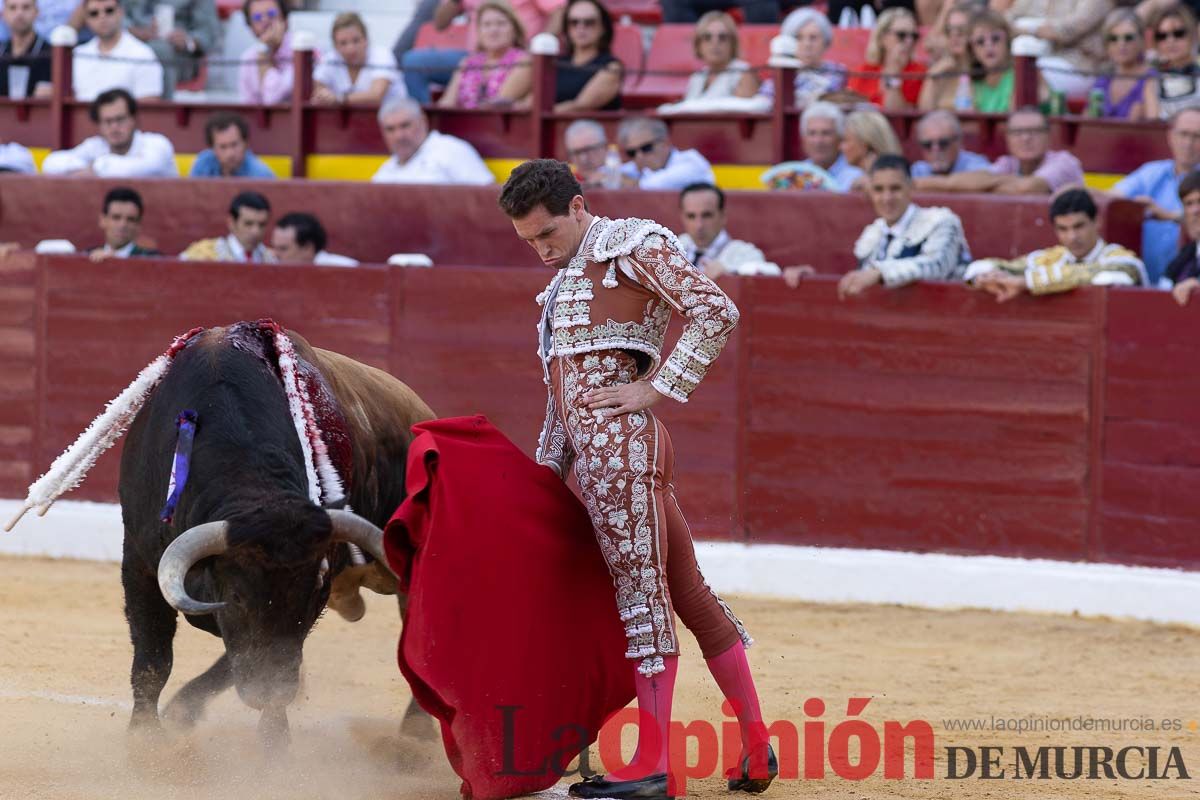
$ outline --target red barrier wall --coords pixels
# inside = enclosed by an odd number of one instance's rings
[[[227,205],[238,191],[250,188],[266,194],[277,217],[288,211],[315,211],[330,234],[329,250],[379,264],[396,252],[425,252],[439,265],[531,266],[539,263],[496,207],[497,187],[412,187],[339,182],[211,180],[187,182],[185,192],[178,181],[157,179],[128,181],[6,175],[0,178],[0,241],[17,241],[28,247],[46,238],[67,238],[82,248],[100,243],[97,219],[104,192],[113,185],[133,185],[147,204],[142,233],[166,253],[175,254],[197,239],[226,233]],[[728,201],[729,231],[762,247],[768,258],[785,265],[809,263],[822,272],[842,273],[855,266],[851,253],[855,240],[874,215],[866,198],[856,194],[730,192]],[[931,195],[918,198],[923,205],[946,205],[961,216],[974,255],[1011,257],[1053,243],[1045,197],[995,197],[976,195]],[[673,192],[600,191],[587,195],[592,210],[605,215],[646,217],[678,225],[677,197]],[[1104,237],[1140,250],[1142,206],[1118,199],[1104,205]]]
[[[769,279],[733,279],[722,282],[742,309],[742,325],[692,402],[659,407],[675,439],[684,506],[699,536],[765,542],[978,553],[1200,567],[1200,542],[1193,533],[1198,513],[1200,421],[1187,404],[1196,380],[1188,370],[1200,353],[1200,316],[1157,291],[1094,289],[1001,305],[955,284],[922,284],[839,303],[833,278],[815,278],[792,291]],[[546,284],[545,270],[259,267],[138,260],[94,265],[81,258],[19,255],[0,264],[0,354],[0,496],[17,496],[172,337],[193,326],[272,316],[321,345],[387,369],[413,386],[440,415],[485,413],[518,444],[531,452],[545,403],[534,348],[535,294]],[[74,497],[113,500],[118,458],[109,453]]]

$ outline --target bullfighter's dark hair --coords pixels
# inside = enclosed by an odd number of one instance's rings
[[[239,219],[240,209],[247,208],[263,211],[270,212],[270,204],[266,197],[257,192],[249,191],[245,191],[236,195],[233,199],[229,208],[229,216],[235,220]]]
[[[869,174],[873,175],[877,172],[883,170],[893,170],[900,171],[906,178],[911,179],[911,169],[909,161],[903,155],[893,154],[880,154],[874,161],[869,169]]]
[[[139,193],[130,187],[119,186],[111,189],[107,192],[103,200],[102,213],[107,214],[111,204],[120,202],[131,203],[137,207],[139,219],[144,212],[144,208],[142,199]]]
[[[723,191],[713,184],[705,182],[697,182],[685,186],[681,191],[679,197],[679,201],[681,205],[684,198],[691,193],[704,192],[713,192],[717,197],[719,210],[725,210],[725,195]]]
[[[223,111],[212,115],[205,123],[205,138],[208,146],[212,148],[215,134],[231,127],[237,127],[244,142],[249,140],[249,125],[244,117],[234,112]]]
[[[275,225],[276,229],[286,228],[294,230],[296,244],[300,246],[312,245],[315,252],[323,251],[327,244],[327,234],[317,217],[311,214],[302,212],[290,212],[276,221]]]
[[[566,163],[551,159],[537,159],[526,162],[515,169],[506,182],[500,194],[499,205],[502,211],[511,218],[524,217],[541,204],[552,216],[563,216],[567,214],[573,197],[583,195],[582,187]]]
[[[128,112],[130,116],[136,117],[138,110],[137,102],[130,92],[122,88],[113,88],[100,93],[93,101],[89,109],[88,114],[91,121],[98,124],[99,120],[99,111],[102,106],[108,105],[118,100],[124,100],[127,105]]]
[[[1090,219],[1095,220],[1098,213],[1097,207],[1089,192],[1084,189],[1077,188],[1067,190],[1055,197],[1050,206],[1049,216],[1052,223],[1058,217],[1076,213],[1084,213]]]

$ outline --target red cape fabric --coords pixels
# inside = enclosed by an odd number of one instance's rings
[[[572,757],[594,741],[604,721],[634,698],[633,666],[623,657],[627,644],[617,612],[612,582],[598,550],[588,515],[577,498],[551,470],[532,461],[482,416],[434,420],[415,425],[407,465],[407,497],[385,529],[385,549],[391,566],[409,593],[407,615],[400,639],[398,663],[421,706],[440,721],[447,757],[462,781],[462,795],[483,800],[527,794],[555,785]]]

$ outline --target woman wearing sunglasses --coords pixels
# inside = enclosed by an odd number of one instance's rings
[[[757,91],[760,83],[757,75],[747,62],[739,59],[739,43],[736,25],[731,17],[723,11],[710,11],[702,16],[697,24],[693,42],[695,55],[705,66],[691,75],[684,100],[707,99],[718,99],[732,97],[752,97]]]
[[[911,109],[917,105],[926,69],[924,65],[915,61],[913,56],[919,37],[917,22],[911,11],[903,8],[890,8],[880,15],[870,37],[865,55],[866,60],[853,71],[857,74],[847,82],[847,90],[861,94],[868,102],[889,110]]]
[[[1168,119],[1182,109],[1200,105],[1200,67],[1197,63],[1197,21],[1190,9],[1183,5],[1173,5],[1162,10],[1152,23],[1159,76],[1151,80],[1150,91],[1145,95],[1147,117]]]
[[[1110,13],[1104,23],[1103,32],[1109,59],[1106,65],[1108,72],[1097,79],[1092,90],[1101,92],[1103,96],[1100,112],[1101,117],[1135,121],[1147,119],[1147,95],[1153,95],[1153,83],[1151,79],[1156,73],[1148,69],[1145,60],[1145,30],[1135,11],[1129,8],[1119,8]]]
[[[1011,31],[1004,17],[991,10],[982,10],[973,17],[969,26],[970,67],[971,79],[970,85],[973,110],[983,113],[1007,113],[1012,110],[1014,79],[1013,63],[1011,53]]]
[[[938,43],[944,49],[944,53],[931,67],[922,88],[918,103],[919,108],[926,111],[938,108],[950,110],[954,109],[961,76],[968,74],[971,64],[969,49],[969,27],[972,15],[978,7],[975,3],[960,3],[951,8],[944,16]],[[930,36],[925,45],[930,46]]]
[[[239,99],[243,104],[266,105],[281,103],[290,99],[293,89],[293,71],[291,37],[287,25],[287,7],[278,0],[247,0],[243,7],[243,13],[247,24],[258,41],[242,55],[239,71]]]
[[[557,62],[555,111],[616,110],[621,107],[620,92],[624,66],[611,52],[614,30],[611,14],[596,0],[570,0],[566,6],[565,17],[566,36],[565,55]]]

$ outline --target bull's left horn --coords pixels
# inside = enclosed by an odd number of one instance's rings
[[[189,596],[185,588],[184,579],[190,568],[201,559],[225,553],[228,548],[227,531],[229,526],[224,520],[199,524],[190,528],[173,541],[164,552],[158,568],[158,580],[163,597],[175,609],[186,614],[201,615],[214,613],[224,607],[225,603],[207,603],[198,601]]]
[[[367,520],[349,511],[341,510],[331,510],[327,512],[332,522],[334,539],[352,544],[371,554],[384,568],[391,572],[383,546],[383,531]]]

